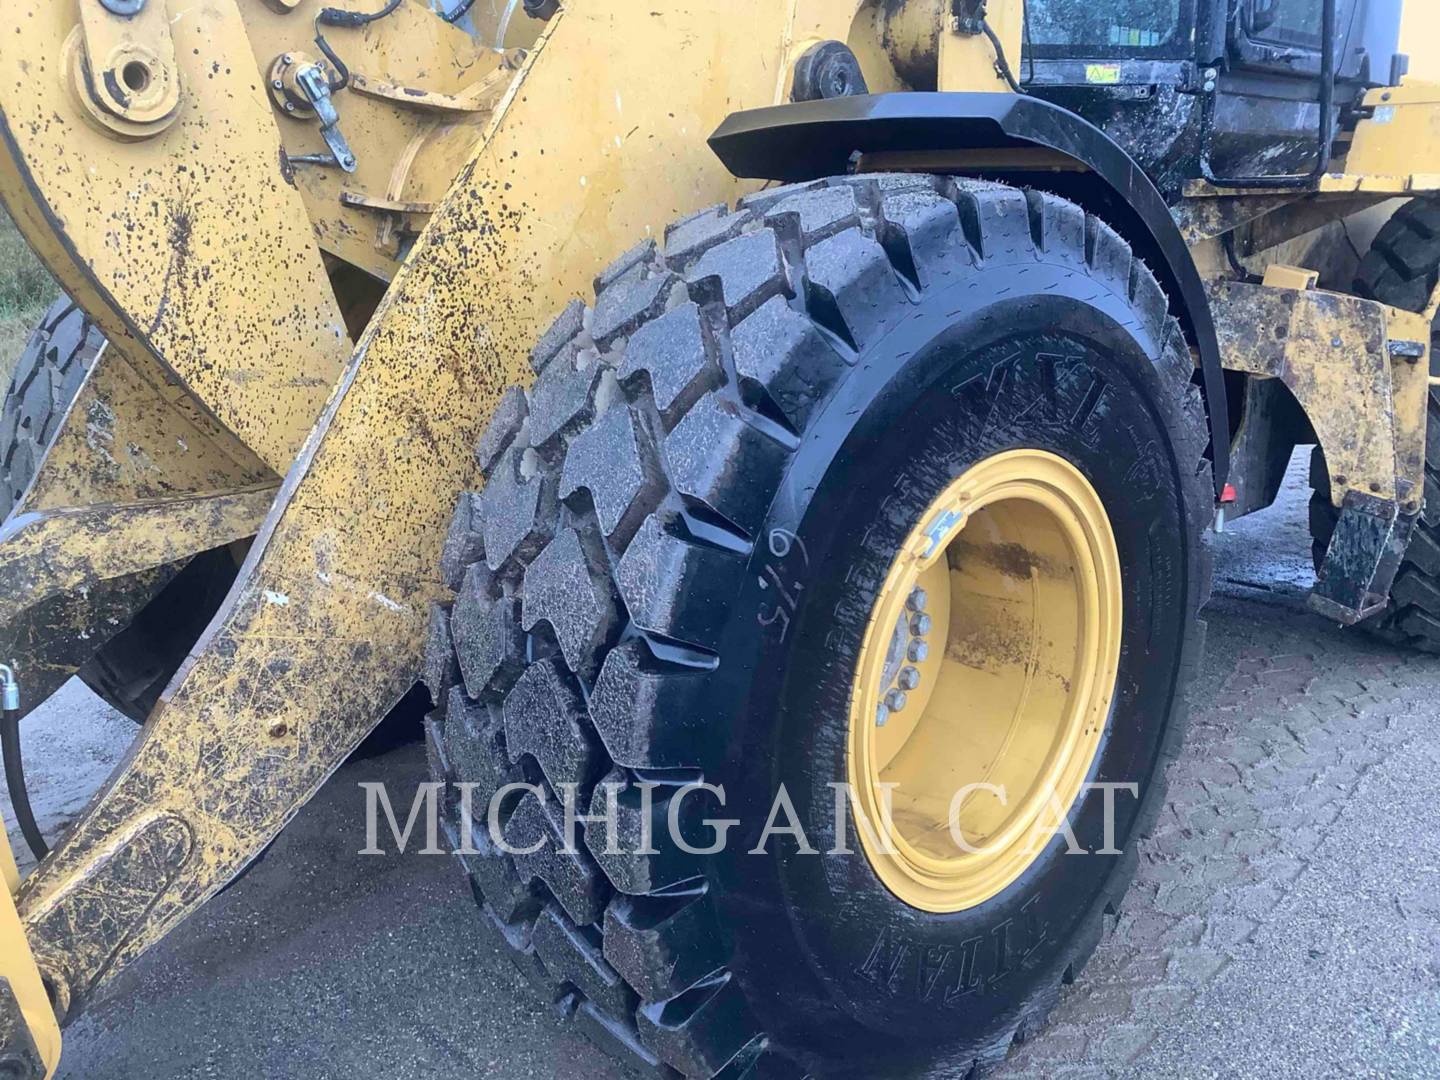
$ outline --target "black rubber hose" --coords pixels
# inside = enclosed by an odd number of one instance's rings
[[[6,712],[0,715],[0,754],[3,758],[4,774],[11,801],[22,835],[37,861],[45,859],[49,849],[35,820],[29,801],[21,753],[18,713]]]
[[[317,20],[321,25],[355,28],[374,22],[391,14],[400,6],[402,0],[391,0],[379,11],[370,13],[349,11],[330,7],[322,8],[317,16]]]
[[[442,15],[442,19],[447,22],[453,24],[457,22],[467,14],[473,5],[474,0],[464,0],[455,10],[447,15]]]
[[[986,20],[982,18],[980,25],[983,33],[991,43],[995,53],[997,70],[1014,93],[1022,95],[1028,93],[1017,81],[1012,70],[1000,39]]]
[[[350,81],[350,71],[328,43],[320,29],[321,26],[356,28],[375,22],[393,13],[404,0],[390,0],[383,8],[375,12],[355,12],[329,7],[321,8],[315,18],[315,43],[323,55],[335,67],[338,78],[328,81],[330,92],[335,93],[346,88]]]

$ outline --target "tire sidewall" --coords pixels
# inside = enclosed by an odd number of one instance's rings
[[[909,907],[887,890],[863,856],[852,813],[837,838],[834,784],[845,781],[849,689],[869,611],[898,545],[937,492],[977,460],[1022,446],[1054,452],[1080,467],[1112,513],[1124,573],[1123,644],[1115,704],[1090,780],[1150,786],[1178,683],[1181,646],[1190,613],[1190,544],[1182,460],[1155,365],[1161,347],[1124,298],[1062,268],[1032,264],[987,269],[984,302],[968,281],[925,297],[895,330],[863,356],[802,442],[762,533],[726,638],[733,648],[748,637],[753,662],[732,666],[727,692],[739,718],[724,777],[740,828],[719,859],[722,902],[731,905],[738,960],[761,1015],[786,1018],[838,1047],[875,1047],[876,1033],[907,1043],[946,1040],[964,1055],[1009,1029],[1036,995],[1057,984],[1074,957],[1076,938],[1105,904],[1122,855],[1067,856],[1058,836],[1020,879],[992,900],[968,911],[935,916]],[[750,855],[781,784],[791,798],[811,846],[825,854],[839,847],[854,854],[800,855],[790,838],[772,838],[766,855]],[[1070,824],[1082,847],[1103,847],[1104,798],[1095,791],[1073,809]],[[1115,836],[1126,847],[1141,803],[1121,793],[1115,800]]]

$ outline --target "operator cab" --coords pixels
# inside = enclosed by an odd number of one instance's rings
[[[1187,180],[1208,179],[1220,186],[1247,187],[1307,186],[1329,163],[1335,136],[1352,127],[1366,89],[1397,83],[1407,62],[1399,49],[1402,0],[1027,0],[1023,55],[1016,76],[1026,91],[1063,106],[1102,128],[1139,162],[1169,201],[1177,201]],[[1325,62],[1328,13],[1331,62]]]

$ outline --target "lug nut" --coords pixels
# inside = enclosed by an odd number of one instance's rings
[[[932,621],[930,616],[922,612],[918,612],[912,618],[910,622],[910,629],[912,634],[917,637],[924,637],[929,633],[932,625]]]
[[[921,680],[919,672],[913,667],[905,666],[900,672],[897,678],[897,685],[904,691],[914,691],[919,685]]]
[[[898,713],[904,710],[908,701],[907,696],[903,691],[896,689],[891,689],[886,696],[885,703],[891,713]]]
[[[889,720],[890,710],[886,704],[882,703],[877,706],[876,721],[876,727],[884,727]]]
[[[910,643],[907,652],[907,656],[910,661],[914,663],[921,663],[928,659],[929,647],[926,641],[918,639],[913,639]]]
[[[907,608],[913,612],[920,612],[924,610],[927,604],[928,599],[926,591],[922,588],[916,587],[912,591],[907,599]]]

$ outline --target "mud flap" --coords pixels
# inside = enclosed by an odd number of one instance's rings
[[[1389,601],[1389,594],[1418,515],[1400,514],[1395,502],[1352,491],[1346,494],[1318,581],[1309,598],[1310,606],[1320,614],[1347,626],[1356,624],[1382,612]]]

